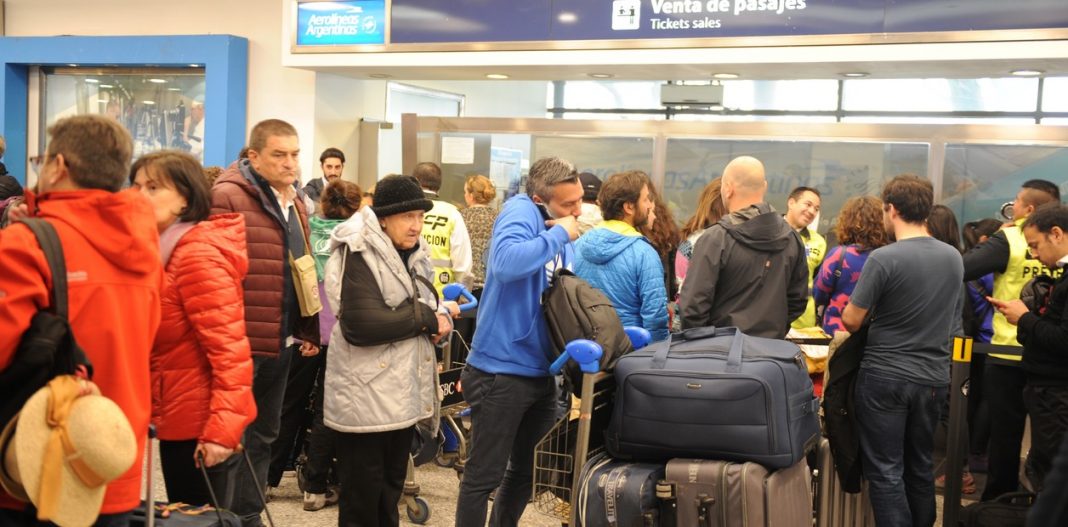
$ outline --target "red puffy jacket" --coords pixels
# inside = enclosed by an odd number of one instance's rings
[[[239,214],[215,215],[199,223],[181,237],[166,266],[162,295],[162,320],[151,355],[153,418],[160,440],[196,440],[215,443],[231,448],[238,446],[245,427],[254,420],[257,412],[251,388],[253,368],[245,326],[242,281],[248,269],[244,218]]]

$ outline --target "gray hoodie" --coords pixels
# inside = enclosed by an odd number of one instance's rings
[[[806,305],[809,289],[803,241],[769,204],[759,203],[728,215],[707,230],[696,242],[687,276],[680,293],[681,322],[683,328],[710,326],[735,326],[748,335],[781,339],[788,333],[790,322],[802,314]]]

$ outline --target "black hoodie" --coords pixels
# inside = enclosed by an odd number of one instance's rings
[[[705,231],[696,242],[687,275],[680,294],[682,328],[710,326],[735,326],[748,335],[779,339],[784,338],[792,321],[802,314],[806,306],[809,288],[804,245],[799,236],[769,204],[759,203],[730,214]]]

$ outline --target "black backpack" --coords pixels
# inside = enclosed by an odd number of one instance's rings
[[[48,262],[53,281],[50,309],[38,311],[31,320],[31,324],[23,334],[10,364],[0,372],[0,424],[9,422],[21,409],[27,400],[37,391],[58,375],[73,374],[84,367],[87,375],[91,378],[92,372],[91,364],[75,340],[68,318],[67,277],[62,247],[54,228],[45,220],[28,218],[20,220],[34,232]]]
[[[554,359],[562,354],[567,343],[576,339],[587,339],[595,341],[602,346],[601,371],[609,371],[620,356],[633,351],[633,345],[624,330],[615,308],[605,294],[566,269],[558,269],[554,274],[552,285],[543,293],[542,304],[549,331]],[[569,360],[562,371],[575,393],[581,390],[583,374],[577,363]]]

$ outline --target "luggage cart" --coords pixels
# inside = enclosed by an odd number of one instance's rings
[[[579,495],[581,470],[586,461],[604,450],[603,432],[611,416],[616,379],[609,373],[584,373],[583,387],[577,412],[573,411],[561,419],[535,446],[534,464],[533,501],[537,511],[545,515],[559,519],[563,525],[577,525],[578,508],[573,498]]]
[[[615,379],[610,373],[600,372],[601,346],[589,340],[578,340],[570,342],[550,368],[550,373],[557,374],[567,360],[576,360],[584,374],[577,412],[573,410],[559,420],[534,447],[533,502],[538,512],[559,519],[563,525],[578,525],[579,508],[576,502],[581,486],[581,470],[588,460],[604,450],[603,433],[612,415],[615,390]],[[624,328],[635,348],[642,348],[651,341],[650,333],[642,328]]]

